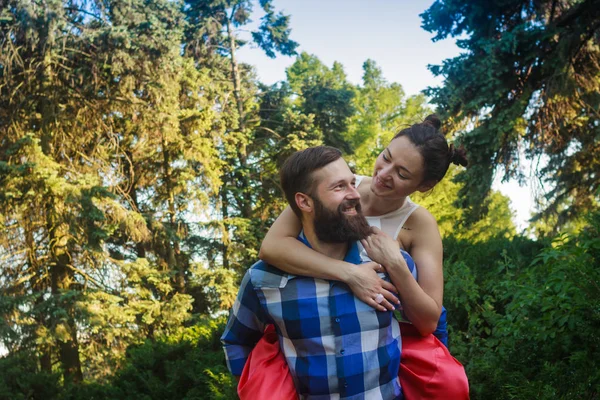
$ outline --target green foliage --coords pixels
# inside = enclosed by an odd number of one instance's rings
[[[0,358],[0,399],[5,400],[31,400],[56,399],[60,392],[60,375],[56,373],[39,372],[37,364],[35,354],[28,352],[20,352],[7,357]]]
[[[445,243],[447,256],[445,266],[446,277],[445,294],[451,328],[451,348],[456,357],[465,364],[474,399],[496,398],[501,399],[529,398],[544,399],[568,399],[595,398],[600,382],[600,374],[594,363],[600,356],[600,313],[600,275],[597,268],[600,261],[600,215],[596,213],[589,217],[587,226],[579,236],[561,235],[550,243],[540,243],[517,237],[509,241],[501,238],[476,243],[447,239]]]
[[[600,196],[599,165],[600,121],[597,110],[600,103],[600,43],[597,32],[600,21],[600,8],[595,0],[571,0],[558,2],[553,0],[531,1],[522,0],[506,1],[468,2],[457,0],[437,0],[423,15],[423,28],[435,34],[434,41],[456,36],[458,45],[464,50],[461,55],[431,68],[433,74],[445,76],[445,86],[427,90],[438,110],[449,123],[449,130],[458,134],[457,140],[467,146],[470,162],[469,169],[458,178],[465,185],[461,191],[461,205],[470,211],[471,217],[485,213],[488,203],[484,200],[489,192],[495,172],[504,174],[504,178],[524,179],[520,162],[523,154],[537,166],[537,177],[547,190],[539,200],[543,216],[552,218],[557,223],[546,225],[555,233],[562,225],[588,211],[598,209]]]
[[[125,399],[136,398],[173,400],[178,399],[228,399],[235,398],[235,389],[234,380],[227,370],[219,338],[225,324],[224,317],[217,320],[205,319],[176,335],[157,341],[149,341],[141,345],[129,347],[126,356],[126,364],[106,385],[91,385],[86,389],[92,398],[105,399]],[[82,395],[79,388],[73,388],[71,393],[64,395],[65,399],[89,398]]]
[[[433,214],[438,222],[438,226],[442,237],[452,236],[457,239],[467,239],[473,242],[486,241],[494,237],[501,237],[512,238],[516,233],[516,229],[512,220],[513,214],[510,208],[510,200],[499,192],[493,192],[488,198],[488,212],[475,223],[466,224],[465,210],[455,205],[456,198],[463,185],[454,182],[454,178],[460,173],[459,169],[451,165],[446,177],[427,193],[416,193],[410,198]]]
[[[313,116],[314,125],[321,133],[325,145],[336,147],[347,153],[353,153],[352,145],[346,137],[349,119],[355,112],[353,101],[355,94],[355,89],[347,80],[345,73],[341,64],[335,62],[331,69],[324,65],[316,56],[303,52],[286,71],[287,76],[292,92],[298,96],[296,101],[298,109],[304,114]]]
[[[158,400],[181,399],[195,400],[214,399],[236,399],[236,385],[232,376],[228,373],[219,338],[226,321],[224,317],[213,319],[205,318],[176,334],[154,341],[148,341],[131,347],[127,350],[123,365],[104,381],[88,382],[77,385],[64,385],[60,380],[58,374],[39,372],[34,355],[29,353],[19,353],[0,359],[0,399],[80,400],[87,399],[97,400],[138,399]]]
[[[293,54],[297,44],[290,39],[289,17],[275,11],[272,1],[188,1],[150,0],[34,3],[11,0],[0,11],[0,232],[0,349],[8,353],[0,359],[0,399],[235,399],[235,383],[227,371],[219,338],[224,325],[223,311],[231,307],[241,273],[255,261],[262,236],[284,206],[278,184],[278,167],[293,151],[324,143],[342,148],[358,173],[369,174],[374,159],[400,127],[420,121],[429,112],[423,95],[406,97],[400,84],[387,82],[374,60],[365,61],[362,85],[350,85],[339,62],[327,67],[317,57],[302,53],[287,71],[287,80],[268,87],[257,81],[251,67],[236,61],[236,50],[245,45],[239,34],[257,3],[266,13],[252,40],[268,54]],[[431,193],[413,199],[434,213],[444,237],[446,293],[453,352],[466,364],[475,398],[595,398],[600,377],[592,362],[599,358],[598,216],[570,221],[573,234],[558,237],[553,243],[516,236],[507,199],[496,192],[478,204],[490,212],[476,223],[464,224],[465,211],[452,205],[457,193],[476,187],[485,191],[494,168],[489,161],[502,152],[500,161],[510,160],[515,143],[534,130],[522,111],[528,94],[547,102],[532,110],[536,119],[546,123],[544,110],[568,108],[566,123],[551,134],[562,140],[574,125],[578,142],[566,152],[558,140],[552,154],[567,156],[560,179],[594,188],[596,162],[589,137],[580,132],[598,130],[585,107],[575,116],[571,98],[587,104],[594,99],[592,83],[574,97],[573,70],[563,67],[565,87],[542,92],[532,86],[514,95],[514,107],[492,102],[516,76],[504,61],[545,27],[533,22],[530,31],[514,31],[536,2],[500,29],[498,39],[488,40],[485,30],[475,30],[470,45],[490,56],[471,58],[472,76],[462,72],[469,54],[444,66],[450,72],[446,87],[433,94],[455,130],[473,121],[475,130],[460,137],[476,155],[469,181],[452,169]],[[488,4],[446,3],[434,3],[427,21],[440,25],[440,36],[488,23],[471,17],[454,26],[455,13],[498,16],[507,10]],[[589,62],[598,50],[587,41],[575,63],[584,79],[595,71]],[[586,196],[576,194],[554,219],[534,229],[550,234],[549,224],[562,225],[561,214]],[[571,4],[573,21],[581,21],[590,1]],[[486,87],[462,103],[476,79]],[[552,27],[566,53],[561,27]],[[560,9],[555,14],[566,19],[570,12]]]
[[[382,71],[373,60],[367,60],[363,65],[363,85],[357,88],[357,94],[354,99],[353,104],[356,110],[348,122],[348,135],[355,151],[347,160],[355,165],[358,174],[371,175],[374,161],[379,154],[387,145],[398,131],[414,123],[421,122],[429,112],[424,96],[421,95],[406,97],[400,84],[387,82],[383,76]]]

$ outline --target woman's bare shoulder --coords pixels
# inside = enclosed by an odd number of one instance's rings
[[[435,217],[426,209],[422,207],[418,207],[410,216],[404,224],[397,238],[402,248],[410,252],[413,250],[415,245],[421,245],[439,241],[439,231]]]
[[[404,225],[414,230],[418,228],[430,229],[434,227],[437,231],[437,220],[426,208],[422,207],[418,207],[410,216]]]

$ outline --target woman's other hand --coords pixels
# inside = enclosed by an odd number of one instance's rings
[[[399,304],[400,302],[396,295],[397,291],[394,285],[384,280],[378,276],[378,272],[384,272],[385,270],[381,265],[375,262],[370,262],[358,265],[353,265],[348,276],[345,280],[355,296],[365,303],[377,310],[382,311],[390,310],[391,311],[395,309],[394,304]],[[382,301],[381,298],[380,293],[383,297]]]
[[[398,242],[390,236],[381,230],[375,227],[371,227],[372,234],[365,239],[361,240],[361,243],[365,249],[369,257],[374,261],[388,268],[394,266],[403,266],[408,269],[405,261],[400,251],[400,247]]]

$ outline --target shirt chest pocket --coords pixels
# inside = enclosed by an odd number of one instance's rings
[[[285,292],[289,282],[294,279],[294,276],[281,274],[270,273],[266,271],[251,271],[251,277],[253,286],[256,290],[262,304],[266,309],[270,317],[277,323],[283,319],[285,304],[283,303],[290,300],[286,299]]]
[[[276,279],[272,277],[261,278],[260,281],[253,282],[263,305],[274,322],[279,325],[284,324],[290,330],[306,333],[307,325],[319,327],[321,316],[329,314],[328,306],[329,290],[330,286],[328,282],[320,280],[292,275],[280,276]],[[293,332],[288,332],[291,336]]]

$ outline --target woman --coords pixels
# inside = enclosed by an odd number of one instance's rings
[[[467,165],[464,153],[447,144],[446,140],[439,130],[441,123],[435,115],[431,115],[422,123],[414,125],[399,132],[377,159],[372,177],[357,177],[356,185],[361,197],[362,210],[375,232],[362,242],[364,249],[363,258],[375,261],[357,266],[331,259],[308,248],[295,240],[301,228],[300,221],[288,207],[270,229],[262,244],[260,258],[289,273],[345,282],[359,299],[379,310],[392,309],[401,304],[403,316],[410,322],[401,324],[403,339],[400,379],[407,399],[426,398],[468,398],[468,384],[462,367],[433,335],[442,314],[443,284],[443,249],[436,220],[427,210],[414,204],[408,196],[416,191],[425,192],[433,188],[445,175],[450,163]],[[398,249],[398,245],[411,255],[416,267],[413,275]],[[385,282],[377,274],[384,266],[394,285]],[[397,292],[400,302],[392,292]]]

